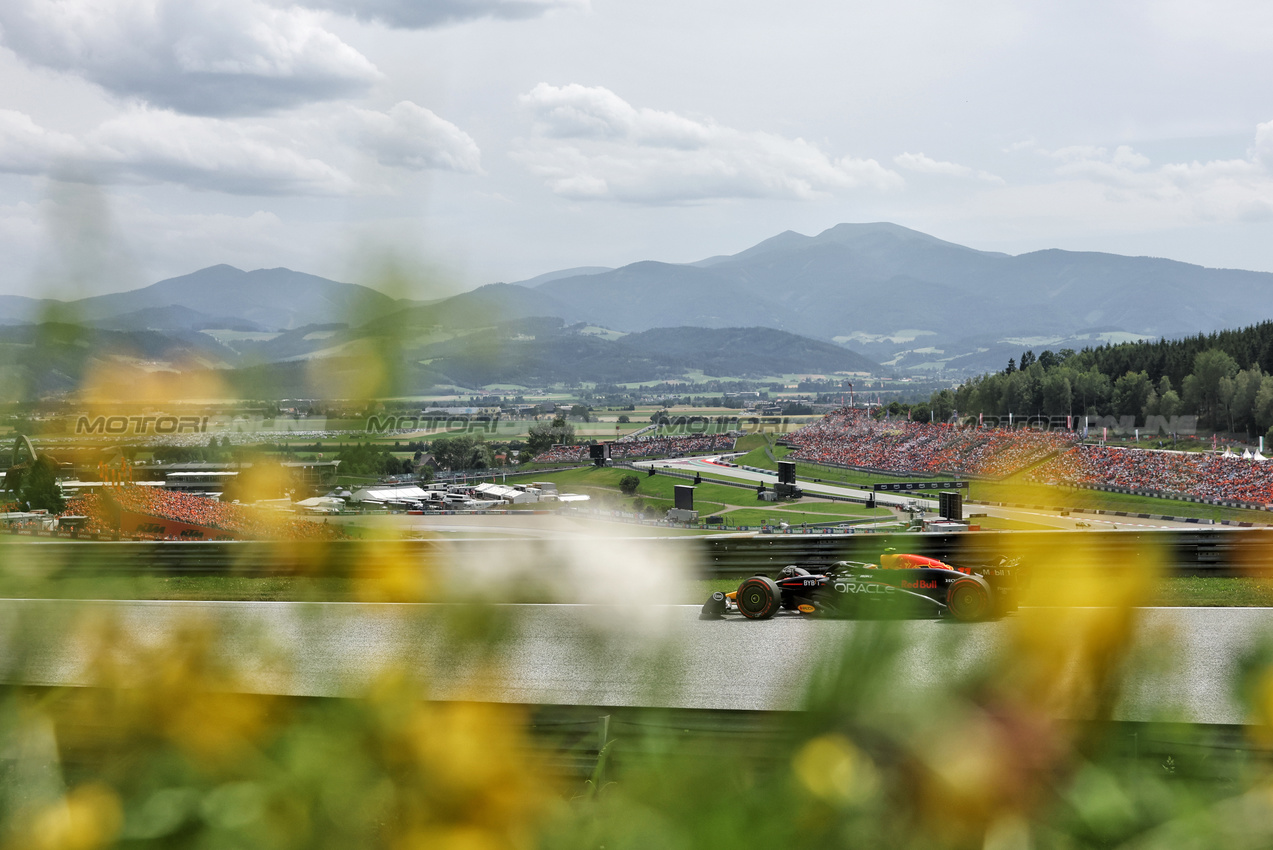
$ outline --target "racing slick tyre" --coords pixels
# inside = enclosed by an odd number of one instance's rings
[[[956,619],[966,622],[984,619],[992,613],[992,598],[988,583],[980,576],[968,575],[956,580],[947,589],[947,608]]]
[[[740,584],[735,597],[735,602],[739,611],[745,617],[751,619],[767,619],[773,617],[780,607],[781,593],[776,583],[766,576],[759,575],[748,578]]]

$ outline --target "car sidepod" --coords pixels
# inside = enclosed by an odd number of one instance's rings
[[[1018,592],[1024,584],[1023,568],[1014,563],[1006,563],[992,566],[975,566],[967,569],[973,574],[980,577],[989,585],[992,610],[989,616],[998,617],[1018,610]]]
[[[805,574],[780,577],[776,582],[781,594],[781,605],[783,609],[803,614],[817,613],[822,607],[821,600],[829,580],[825,574]]]
[[[882,570],[875,569],[839,573],[831,582],[824,597],[827,606],[844,616],[940,617],[945,614],[945,574],[950,571],[930,569],[902,570]]]

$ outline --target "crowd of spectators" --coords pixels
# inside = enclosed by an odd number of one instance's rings
[[[257,539],[312,540],[336,539],[343,536],[337,527],[296,518],[286,514],[150,487],[125,485],[110,488],[106,494],[88,494],[70,499],[62,516],[84,515],[89,518],[82,531],[86,533],[108,534],[114,531],[107,499],[111,500],[123,511],[166,519],[187,524],[220,530],[238,538]],[[154,535],[140,534],[144,537],[158,537]]]
[[[633,439],[621,438],[611,443],[611,458],[618,459],[645,457],[669,457],[697,453],[733,451],[735,438],[728,434],[700,434],[702,435],[646,436]],[[555,446],[534,458],[534,462],[547,463],[586,462],[589,457],[589,446],[585,445],[570,446]]]
[[[1155,491],[1190,497],[1261,504],[1273,504],[1273,463],[1207,452],[1178,452],[1082,445],[1063,453],[1034,469],[1026,476],[1027,480],[1039,483],[1085,487],[1097,485],[1109,485],[1142,491]]]
[[[1000,477],[1016,472],[1077,444],[1080,438],[1072,432],[1043,432],[1027,429],[967,428],[954,425],[922,423],[904,420],[878,421],[863,410],[841,409],[789,435],[787,441],[798,448],[788,457],[795,460],[866,468],[901,474],[965,474]]]

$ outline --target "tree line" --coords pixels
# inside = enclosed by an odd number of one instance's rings
[[[1002,371],[969,379],[958,387],[934,392],[925,406],[911,409],[913,418],[947,421],[952,415],[1039,416],[1134,416],[1140,422],[1151,416],[1197,415],[1201,427],[1238,433],[1273,435],[1273,321],[1238,330],[1224,331],[1177,340],[1114,344],[1081,350],[1044,351],[1036,357],[1032,350],[1012,359]]]

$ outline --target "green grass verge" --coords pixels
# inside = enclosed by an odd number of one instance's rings
[[[997,482],[973,481],[970,490],[971,498],[978,501],[1003,502],[1071,509],[1104,510],[1221,520],[1273,523],[1273,513],[1229,508],[1174,500],[1124,494],[1032,484],[1024,484],[1011,481]]]
[[[1180,577],[1161,580],[1154,604],[1160,606],[1203,607],[1273,607],[1273,579],[1237,577]]]
[[[251,577],[229,575],[223,576],[70,577],[47,580],[35,580],[9,576],[0,577],[0,598],[119,599],[237,601],[344,601],[354,597],[350,581],[346,579],[283,576]]]
[[[861,503],[839,502],[817,502],[809,501],[810,497],[806,495],[806,497],[796,502],[784,503],[782,508],[772,508],[776,510],[789,509],[827,515],[836,515],[887,516],[891,512],[884,508],[868,509]],[[833,516],[825,516],[828,521]]]
[[[601,468],[593,466],[540,476],[536,480],[556,483],[560,492],[589,492],[586,489],[612,491],[613,497],[619,497],[619,481],[627,475],[638,476],[639,482],[635,495],[648,501],[654,499],[673,500],[675,485],[692,484],[691,480],[661,475],[649,476],[644,472],[618,468]],[[756,503],[755,489],[734,487],[718,484],[704,483],[696,487],[695,498],[696,505],[709,503],[746,506]]]
[[[742,508],[723,515],[729,525],[767,525],[767,517],[781,515],[783,520],[793,524],[804,522],[827,522],[836,516],[888,518],[892,514],[885,508],[867,510],[863,505],[837,502],[813,502],[787,503],[779,507],[761,507],[753,487],[736,487],[705,482],[695,488],[695,505],[701,516],[706,516],[728,507]],[[662,512],[672,507],[675,485],[692,483],[688,480],[662,475],[650,476],[644,472],[618,468],[585,467],[563,472],[546,474],[535,479],[556,483],[560,491],[587,494],[598,503],[625,510],[634,510],[636,498]],[[636,475],[640,481],[633,497],[620,495],[619,483],[626,475]]]
[[[1015,519],[989,516],[969,517],[965,514],[965,519],[972,525],[978,526],[979,530],[1010,531],[1056,530],[1056,526],[1029,522]]]
[[[768,444],[768,438],[763,434],[746,434],[735,441],[735,451],[746,452],[752,452]],[[763,450],[759,453],[763,456]]]
[[[777,525],[783,521],[795,527],[803,523],[822,523],[853,519],[868,520],[890,519],[894,516],[890,511],[883,509],[868,510],[864,508],[855,513],[833,514],[809,512],[794,510],[776,510],[772,508],[741,508],[721,514],[725,524],[746,526]]]

